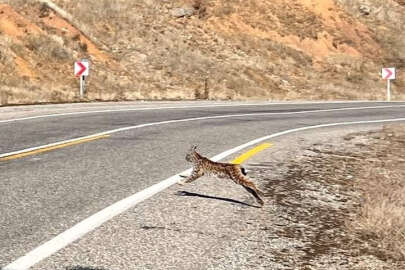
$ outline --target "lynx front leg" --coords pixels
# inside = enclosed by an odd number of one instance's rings
[[[185,183],[189,183],[194,181],[203,175],[203,173],[200,169],[199,171],[193,170],[190,176],[186,177],[187,176],[179,175],[184,178],[185,178],[185,179],[178,182],[179,185],[184,185]]]

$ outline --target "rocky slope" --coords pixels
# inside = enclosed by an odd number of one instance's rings
[[[12,0],[0,3],[0,104],[78,101],[78,79],[73,76],[73,61],[82,58],[89,58],[92,64],[86,100],[175,99],[268,99],[273,100],[310,99],[385,99],[385,84],[379,73],[382,66],[396,66],[399,70],[398,78],[393,85],[393,99],[405,99],[405,47],[402,42],[405,38],[405,2],[401,0],[378,1],[374,0],[353,1],[349,0],[295,0],[291,1],[193,0],[154,1],[150,0],[131,1],[127,0],[101,1],[97,0],[81,1],[57,0],[53,2],[72,15],[78,24],[67,21],[39,1]]]

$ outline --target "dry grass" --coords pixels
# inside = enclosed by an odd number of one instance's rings
[[[283,181],[276,177],[274,182],[268,182],[271,197],[278,199],[290,208],[293,213],[289,215],[289,220],[299,220],[299,223],[307,225],[305,230],[291,230],[287,227],[283,229],[290,236],[298,238],[301,243],[309,242],[312,246],[304,259],[311,261],[326,255],[354,262],[359,267],[346,267],[345,263],[333,260],[330,266],[339,264],[338,268],[326,267],[317,269],[405,269],[405,131],[405,126],[396,124],[377,131],[350,134],[341,139],[314,144],[304,152],[303,156],[289,162],[288,170]],[[309,203],[306,198],[315,198],[315,203]],[[331,194],[327,200],[322,199],[325,194]],[[386,267],[377,267],[377,261]],[[285,253],[280,260],[285,260]],[[320,194],[313,194],[314,190]],[[359,265],[362,261],[363,267]]]
[[[405,155],[405,125],[398,127],[389,127],[378,133],[372,134],[375,144],[371,145],[370,154],[367,161],[364,165],[356,186],[362,193],[363,201],[357,217],[354,221],[348,224],[349,228],[357,234],[364,240],[370,243],[368,247],[371,251],[380,257],[384,257],[400,261],[405,261]]]
[[[280,252],[271,252],[277,262],[289,269],[383,269],[401,270],[405,268],[405,150],[405,125],[387,127],[383,130],[353,133],[344,136],[330,135],[336,131],[323,131],[325,136],[307,147],[304,139],[299,137],[299,144],[303,145],[286,157],[281,152],[281,162],[264,162],[251,164],[255,170],[256,177],[266,184],[266,196],[274,209],[267,234],[280,239],[286,238],[294,244]],[[280,213],[286,213],[280,216],[288,220],[281,226],[278,220]]]
[[[26,48],[33,52],[41,57],[46,60],[54,60],[63,61],[72,60],[71,54],[64,48],[62,40],[59,42],[47,35],[31,35],[26,37],[24,41]]]
[[[394,0],[394,1],[403,6],[405,6],[405,0]]]
[[[353,24],[359,32],[352,34],[341,26],[327,21],[302,0],[295,0],[287,3],[283,1],[199,0],[152,1],[104,0],[74,1],[64,0],[52,0],[75,17],[86,34],[97,40],[98,48],[103,48],[109,59],[114,59],[116,68],[101,61],[93,61],[89,80],[88,99],[103,100],[152,99],[270,99],[276,100],[319,99],[385,99],[385,86],[378,73],[382,63],[399,67],[405,66],[400,31],[394,31],[402,27],[403,15],[397,12],[390,22],[395,28],[374,27],[375,21],[367,22],[376,30],[371,34],[357,27],[357,17],[348,15],[338,8],[331,10],[337,21],[344,20],[351,28]],[[30,64],[38,79],[43,91],[48,91],[47,81],[52,80],[57,92],[72,91],[68,96],[73,96],[77,88],[76,81],[71,76],[72,62],[80,56],[96,60],[93,47],[81,41],[79,35],[71,37],[60,25],[56,28],[42,22],[40,7],[35,1],[7,0],[16,10],[34,24],[40,27],[46,35],[22,37],[22,43],[9,46],[16,55]],[[376,53],[371,56],[362,47],[368,43],[382,43],[384,49],[394,47],[393,53],[385,55]],[[184,18],[173,18],[170,10],[187,5],[195,7],[196,15]],[[399,74],[398,79],[393,85],[393,100],[405,99],[405,79]],[[353,6],[353,13],[358,9],[351,0],[338,0],[346,6]],[[48,93],[51,100],[63,99],[66,95]],[[48,79],[40,71],[52,70],[55,75]]]
[[[377,83],[379,66],[374,60],[364,56],[354,57],[340,53],[331,53],[318,68],[314,69],[315,61],[306,51],[279,40],[266,37],[268,31],[274,31],[283,36],[293,35],[300,39],[317,40],[320,32],[325,31],[339,39],[341,29],[332,29],[326,27],[319,16],[296,1],[286,4],[280,2],[242,1],[237,0],[227,1],[201,1],[205,16],[176,20],[169,16],[170,9],[180,6],[194,4],[199,1],[181,0],[168,2],[130,1],[121,0],[109,1],[98,1],[92,0],[74,4],[65,0],[55,0],[72,14],[78,14],[86,25],[92,25],[93,34],[113,49],[114,55],[128,71],[146,77],[146,83],[137,88],[142,89],[147,84],[155,93],[161,91],[159,96],[163,98],[172,91],[179,92],[181,97],[192,96],[199,99],[204,97],[232,99],[255,98],[284,99],[384,99],[384,85]],[[394,86],[396,92],[395,99],[405,98],[401,86]],[[360,47],[347,37],[342,42],[347,46]],[[221,27],[214,31],[210,23],[217,20]],[[210,82],[207,96],[203,85],[206,79]],[[238,16],[238,23],[232,21],[232,16]],[[148,61],[139,61],[140,57],[145,57]],[[332,87],[332,91],[325,90]],[[127,93],[119,96],[131,95]]]
[[[129,71],[145,76],[154,82],[152,88],[165,89],[176,88],[176,91],[193,92],[195,97],[201,98],[200,90],[196,90],[207,77],[211,82],[208,96],[215,98],[215,93],[220,92],[230,97],[253,97],[255,92],[261,94],[256,98],[289,99],[307,99],[323,97],[344,99],[355,96],[364,99],[383,98],[383,92],[380,96],[374,83],[366,85],[367,91],[362,91],[360,96],[349,93],[357,90],[352,87],[364,84],[364,77],[370,78],[369,69],[362,74],[363,70],[347,71],[353,66],[346,66],[342,69],[334,68],[340,64],[328,62],[324,63],[325,71],[320,72],[313,69],[313,59],[304,52],[279,41],[264,37],[267,31],[275,31],[283,35],[295,35],[300,38],[317,39],[318,32],[323,30],[321,18],[295,1],[284,8],[280,8],[279,3],[252,1],[201,1],[207,17],[184,19],[174,21],[166,12],[172,8],[196,2],[191,0],[183,0],[154,3],[147,1],[87,1],[76,4],[65,0],[55,0],[72,14],[77,14],[85,24],[92,25],[93,34],[110,46],[112,50],[119,52],[114,55]],[[332,84],[343,96],[335,97],[330,93],[313,93],[309,96],[298,93],[302,88],[310,90],[315,86]],[[225,24],[223,30],[216,32],[209,28],[209,20],[217,19]],[[233,25],[225,23],[234,15],[240,16],[240,24]],[[249,79],[240,73],[247,69],[251,70]],[[254,37],[255,29],[264,33],[263,37]],[[280,86],[280,82],[286,78],[290,85]],[[322,74],[309,79],[305,74]],[[147,62],[137,61],[140,57],[146,56]],[[373,72],[379,69],[372,65]],[[246,25],[247,29],[237,29]],[[362,62],[370,62],[367,58]],[[342,85],[342,80],[348,83]],[[263,77],[264,72],[269,76]]]

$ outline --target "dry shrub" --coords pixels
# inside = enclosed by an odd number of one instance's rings
[[[189,6],[193,8],[194,8],[195,13],[193,14],[197,14],[201,19],[202,16],[203,18],[206,13],[206,1],[202,0],[185,0],[181,1],[181,3],[182,6]]]
[[[228,16],[233,13],[235,12],[234,7],[231,5],[224,5],[216,9],[215,10],[215,15],[218,17],[224,16]]]
[[[373,135],[382,142],[387,142],[383,149],[378,149],[376,157],[368,157],[373,159],[363,170],[363,175],[358,182],[357,186],[362,192],[364,201],[360,210],[360,215],[348,226],[353,230],[360,235],[362,239],[370,241],[372,245],[370,247],[371,251],[380,257],[403,261],[405,260],[405,165],[404,161],[405,151],[405,125],[394,128],[385,128],[381,135]]]
[[[50,101],[53,102],[59,103],[65,101],[66,99],[64,97],[63,93],[57,90],[53,90],[51,93],[50,97]]]
[[[64,47],[56,41],[50,37],[45,35],[31,35],[26,37],[25,41],[25,45],[29,50],[34,52],[45,59],[67,60],[71,57],[70,55]]]
[[[361,214],[355,224],[357,228],[365,237],[370,236],[375,245],[390,253],[395,258],[399,260],[405,260],[405,207],[403,203],[405,200],[405,190],[404,181],[399,179],[395,175],[391,175],[390,172],[386,172],[378,177],[370,178],[371,182],[364,183],[365,203],[361,210]]]
[[[405,0],[393,0],[396,2],[400,5],[405,6]]]
[[[203,87],[199,87],[194,90],[194,98],[196,99],[205,100],[209,99],[209,92],[208,83],[208,79],[205,79],[203,85]]]
[[[17,55],[22,55],[24,51],[24,47],[23,45],[19,43],[11,42],[10,48],[12,51],[13,52]]]
[[[358,83],[362,81],[364,76],[363,74],[356,73],[352,72],[348,72],[345,79],[350,82],[354,83]]]
[[[8,92],[4,90],[0,90],[0,105],[8,105],[8,98],[9,94]]]

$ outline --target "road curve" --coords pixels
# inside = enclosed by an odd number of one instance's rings
[[[128,105],[118,110],[112,105],[107,105],[101,110],[91,113],[75,113],[90,109],[65,110],[59,107],[53,111],[60,115],[49,117],[36,117],[42,115],[34,110],[24,115],[25,120],[0,122],[0,154],[12,152],[107,131],[153,123],[185,119],[200,118],[193,121],[171,122],[113,133],[108,137],[47,152],[18,159],[0,162],[0,266],[4,266],[27,253],[34,248],[82,220],[119,200],[144,189],[189,167],[184,161],[184,154],[191,144],[197,144],[206,155],[212,156],[256,138],[294,128],[339,122],[378,120],[405,117],[405,103],[349,103],[259,104],[253,105],[193,103],[187,108],[191,104],[172,103],[142,106],[148,108],[170,107],[163,109],[132,110],[138,105]],[[10,119],[16,119],[9,111]],[[51,115],[52,110],[42,114]]]

